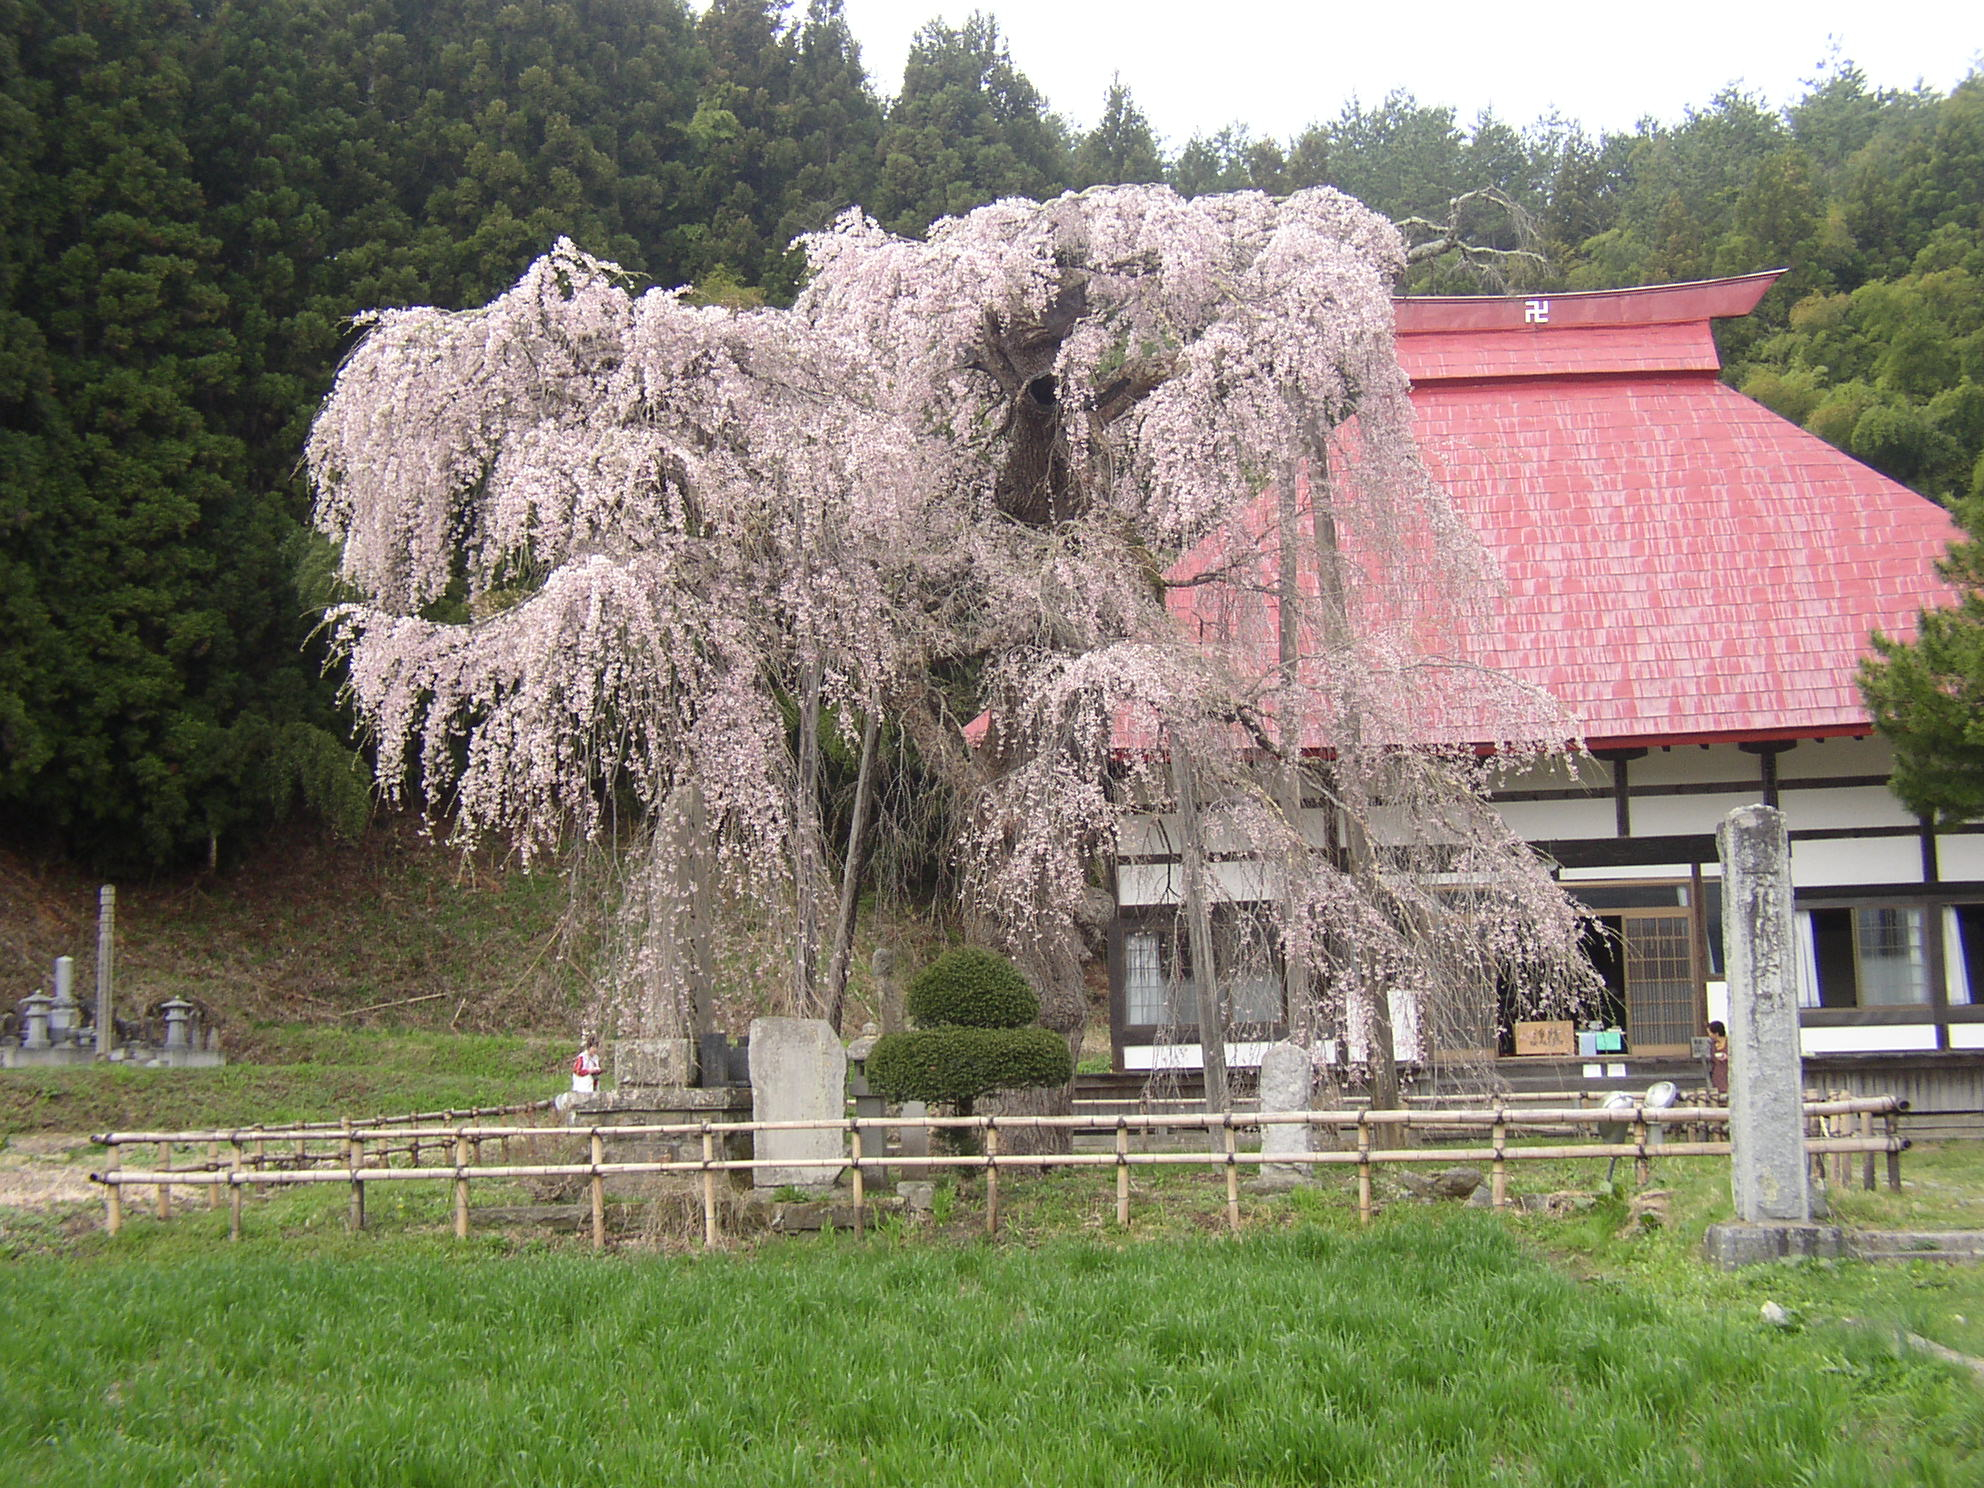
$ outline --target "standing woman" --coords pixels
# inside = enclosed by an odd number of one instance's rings
[[[590,1035],[573,1062],[572,1092],[576,1094],[591,1094],[597,1091],[602,1065],[598,1050],[598,1038]]]

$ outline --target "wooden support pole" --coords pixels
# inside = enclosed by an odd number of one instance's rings
[[[706,1248],[715,1248],[718,1238],[718,1231],[715,1188],[716,1172],[714,1166],[714,1135],[708,1122],[703,1122],[701,1131],[703,1208],[704,1212],[704,1236]]]
[[[231,1158],[229,1194],[229,1240],[238,1242],[242,1235],[243,1186],[241,1180],[244,1163],[244,1151],[242,1142],[237,1138],[231,1141]]]
[[[363,1179],[358,1176],[365,1163],[364,1136],[355,1129],[349,1132],[347,1147],[347,1159],[351,1173],[350,1226],[354,1232],[363,1231],[366,1226],[365,1192]]]
[[[171,1210],[171,1187],[167,1182],[160,1182],[156,1189],[156,1217],[161,1221],[169,1219]],[[173,1144],[168,1141],[163,1141],[158,1144],[158,1166],[162,1172],[170,1172],[173,1160]]]
[[[1230,1232],[1237,1234],[1240,1229],[1240,1215],[1237,1170],[1236,1134],[1233,1127],[1232,1116],[1229,1111],[1224,1118],[1224,1142],[1227,1212]]]
[[[1491,1195],[1492,1207],[1498,1210],[1506,1209],[1508,1204],[1506,1146],[1507,1127],[1503,1111],[1498,1107],[1496,1114],[1497,1118],[1491,1128],[1491,1138],[1494,1154],[1491,1170]]]
[[[1648,1123],[1645,1116],[1643,1106],[1635,1106],[1635,1117],[1631,1128],[1635,1151],[1635,1180],[1637,1188],[1645,1188],[1651,1183],[1651,1164],[1647,1152]]]
[[[590,1132],[590,1153],[592,1166],[590,1196],[593,1247],[597,1251],[603,1251],[606,1243],[603,1177],[599,1169],[604,1160],[604,1144],[600,1130],[596,1126]]]
[[[469,1231],[469,1181],[467,1176],[470,1144],[466,1131],[458,1130],[455,1141],[454,1163],[455,1171],[454,1216],[454,1234],[459,1239],[466,1239]]]
[[[1902,1191],[1900,1160],[1900,1144],[1898,1140],[1898,1119],[1896,1114],[1890,1110],[1884,1117],[1885,1132],[1889,1142],[1887,1157],[1887,1176],[1889,1190],[1898,1193]]]
[[[120,1233],[123,1222],[123,1208],[120,1185],[115,1180],[106,1184],[105,1202],[106,1206],[105,1223],[106,1233],[114,1237]],[[106,1175],[113,1178],[120,1164],[121,1150],[117,1145],[111,1145],[106,1163]]]
[[[1358,1201],[1360,1222],[1368,1225],[1372,1218],[1371,1174],[1370,1164],[1371,1144],[1367,1110],[1359,1113],[1357,1123]]]
[[[1863,1156],[1863,1189],[1869,1192],[1875,1191],[1877,1187],[1876,1164],[1874,1153],[1869,1149]],[[1866,1140],[1873,1136],[1871,1112],[1861,1111],[1858,1115],[1859,1136]]]
[[[864,1179],[862,1165],[862,1138],[858,1120],[850,1124],[850,1152],[852,1172],[852,1191],[855,1233],[858,1238],[864,1234]]]
[[[209,1170],[219,1171],[220,1145],[218,1139],[208,1143]],[[208,1208],[217,1209],[221,1205],[222,1197],[219,1185],[208,1185]]]
[[[998,1230],[998,1204],[999,1196],[997,1158],[999,1147],[998,1131],[993,1118],[986,1118],[985,1141],[987,1163],[986,1210],[986,1230],[988,1235],[996,1235]]]
[[[1127,1228],[1130,1221],[1130,1180],[1128,1128],[1126,1120],[1120,1114],[1117,1120],[1115,1143],[1116,1167],[1116,1219],[1119,1227]]]

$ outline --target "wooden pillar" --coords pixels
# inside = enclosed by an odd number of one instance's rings
[[[998,1174],[997,1161],[999,1146],[998,1132],[993,1118],[987,1118],[985,1141],[987,1163],[986,1208],[986,1230],[989,1235],[996,1235],[998,1228]]]
[[[241,1180],[244,1158],[243,1143],[236,1137],[231,1140],[231,1158],[229,1192],[229,1241],[240,1241],[242,1233],[242,1217],[243,1187]]]
[[[1358,1174],[1358,1202],[1360,1223],[1369,1224],[1372,1217],[1371,1174],[1370,1163],[1371,1144],[1368,1108],[1358,1113],[1357,1130]]]
[[[852,1172],[852,1190],[855,1234],[859,1237],[864,1234],[864,1179],[862,1165],[862,1139],[859,1119],[850,1123],[850,1152]]]
[[[467,1174],[469,1161],[470,1141],[465,1131],[458,1129],[455,1141],[454,1163],[456,1172],[454,1187],[454,1233],[458,1239],[466,1239],[469,1231],[469,1182]]]
[[[123,1222],[123,1209],[120,1184],[116,1181],[116,1172],[120,1164],[121,1150],[117,1145],[111,1145],[106,1163],[106,1179],[105,1204],[106,1208],[105,1225],[107,1234],[114,1236],[120,1233]]]
[[[596,1251],[605,1249],[605,1228],[603,1178],[600,1167],[604,1159],[603,1137],[596,1126],[590,1132],[590,1150],[592,1169],[590,1184],[590,1199],[593,1245]]]
[[[1507,1129],[1504,1109],[1498,1107],[1491,1130],[1493,1157],[1491,1168],[1491,1193],[1492,1207],[1498,1210],[1506,1209],[1508,1204],[1506,1159],[1505,1154]]]
[[[163,1221],[170,1217],[171,1207],[171,1188],[168,1182],[161,1181],[156,1187],[156,1210],[157,1218]],[[171,1143],[163,1141],[158,1144],[158,1165],[162,1173],[170,1171],[173,1159]]]
[[[1226,1185],[1226,1205],[1230,1232],[1237,1234],[1240,1228],[1240,1218],[1237,1169],[1236,1134],[1233,1127],[1232,1115],[1229,1111],[1223,1117]]]
[[[1130,1221],[1130,1175],[1128,1159],[1128,1132],[1126,1119],[1119,1115],[1117,1123],[1115,1143],[1116,1163],[1116,1218],[1119,1227],[1127,1228]]]
[[[702,1125],[701,1133],[702,1153],[702,1177],[704,1220],[704,1236],[706,1248],[713,1248],[717,1245],[718,1231],[715,1190],[714,1137],[710,1124],[706,1121]]]

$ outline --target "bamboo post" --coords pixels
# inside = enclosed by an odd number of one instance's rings
[[[1116,1165],[1116,1214],[1118,1227],[1128,1228],[1130,1217],[1130,1175],[1128,1159],[1129,1146],[1127,1120],[1119,1114],[1117,1121],[1115,1145]]]
[[[1887,1176],[1889,1190],[1899,1193],[1902,1189],[1898,1132],[1898,1120],[1896,1114],[1891,1111],[1884,1115],[1884,1127],[1889,1144],[1887,1154]]]
[[[1371,1147],[1368,1120],[1369,1113],[1368,1109],[1358,1112],[1357,1127],[1358,1198],[1360,1223],[1369,1224],[1372,1217],[1371,1177],[1370,1160]]]
[[[169,1183],[162,1181],[156,1187],[156,1215],[161,1221],[169,1219],[171,1210],[171,1189]],[[172,1163],[172,1144],[168,1141],[163,1141],[158,1144],[158,1164],[162,1173],[170,1172]]]
[[[265,1139],[258,1138],[255,1143],[255,1154],[253,1166],[257,1172],[265,1171],[267,1167],[267,1143]]]
[[[987,1117],[985,1130],[986,1138],[987,1179],[986,1198],[986,1230],[988,1235],[996,1235],[998,1228],[998,1176],[997,1159],[999,1146],[998,1133],[994,1118]]]
[[[1877,1190],[1877,1183],[1875,1155],[1871,1149],[1863,1153],[1863,1189],[1870,1192]],[[1864,1110],[1858,1113],[1858,1121],[1859,1135],[1864,1139],[1872,1139],[1872,1113]]]
[[[347,1120],[345,1124],[347,1162],[351,1175],[349,1225],[354,1232],[363,1231],[366,1225],[364,1185],[358,1174],[363,1165],[363,1138]]]
[[[1504,1108],[1497,1107],[1496,1118],[1491,1129],[1491,1138],[1494,1154],[1491,1171],[1491,1193],[1492,1207],[1498,1210],[1506,1209],[1508,1203],[1506,1157],[1506,1139],[1507,1129]]]
[[[1651,1182],[1651,1163],[1647,1153],[1648,1125],[1644,1105],[1634,1107],[1635,1115],[1631,1130],[1635,1147],[1635,1181],[1637,1187],[1644,1188]]]
[[[232,1140],[229,1193],[229,1241],[240,1241],[242,1232],[243,1187],[241,1180],[244,1152],[243,1145],[238,1137]]]
[[[211,1140],[208,1145],[209,1171],[219,1171],[220,1145],[219,1140]],[[213,1209],[220,1207],[222,1199],[219,1184],[208,1185],[208,1208]]]
[[[704,1121],[701,1131],[702,1155],[702,1176],[705,1248],[714,1248],[717,1243],[718,1233],[715,1191],[714,1138],[709,1122]]]
[[[603,1138],[599,1129],[595,1126],[590,1133],[590,1149],[592,1169],[590,1184],[590,1198],[593,1245],[597,1252],[606,1248],[603,1177],[599,1169],[604,1160]]]
[[[1236,1134],[1233,1127],[1232,1115],[1228,1111],[1224,1116],[1224,1143],[1226,1174],[1226,1205],[1230,1232],[1237,1234],[1240,1229],[1240,1217],[1237,1170]]]
[[[109,1147],[109,1153],[106,1163],[106,1184],[105,1203],[106,1207],[105,1222],[106,1234],[114,1236],[120,1233],[123,1222],[123,1207],[121,1195],[121,1185],[115,1181],[116,1171],[120,1164],[121,1148],[114,1144]]]
[[[455,1173],[454,1213],[454,1233],[458,1239],[467,1239],[469,1223],[468,1204],[468,1181],[469,1139],[465,1131],[457,1129],[454,1157]]]
[[[852,1172],[852,1191],[855,1233],[858,1238],[864,1234],[864,1180],[862,1166],[862,1143],[860,1126],[858,1119],[850,1123],[850,1152]]]

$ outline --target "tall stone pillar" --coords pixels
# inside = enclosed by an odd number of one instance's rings
[[[1758,804],[1731,812],[1717,829],[1722,878],[1725,963],[1729,994],[1731,1188],[1737,1223],[1710,1227],[1706,1241],[1709,1258],[1727,1267],[1792,1255],[1839,1254],[1840,1231],[1813,1224],[1808,1161],[1804,1146],[1803,1087],[1797,1000],[1797,970],[1788,837],[1780,811]]]

